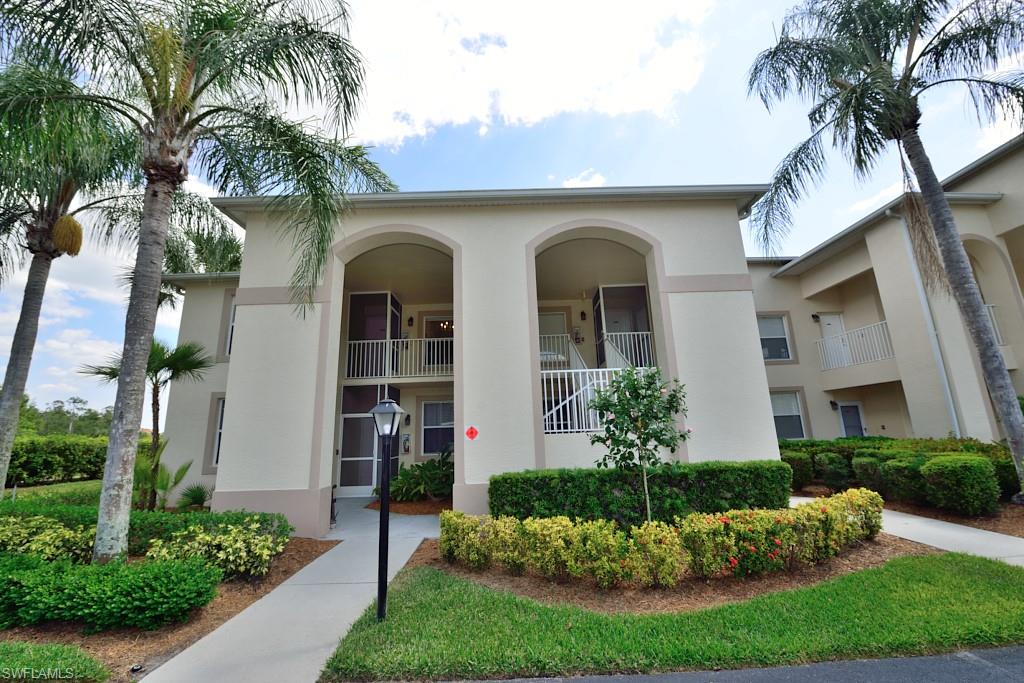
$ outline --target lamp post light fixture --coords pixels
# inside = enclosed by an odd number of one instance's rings
[[[382,441],[381,474],[379,482],[380,494],[380,511],[379,534],[377,620],[383,622],[386,613],[388,557],[391,451],[393,441],[405,412],[393,399],[385,399],[377,404],[370,412],[373,417],[377,435]]]

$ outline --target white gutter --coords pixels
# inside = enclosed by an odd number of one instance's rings
[[[935,323],[933,310],[929,301],[913,248],[906,217],[888,207],[884,213],[888,218],[899,219],[903,227],[902,233],[911,265],[911,270],[920,302],[925,313],[925,317],[928,334],[934,357],[939,370],[940,380],[953,434],[957,438],[961,438],[961,429],[949,378],[948,371]]]

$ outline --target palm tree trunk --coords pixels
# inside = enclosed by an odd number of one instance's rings
[[[41,308],[53,256],[39,252],[33,256],[28,273],[21,310],[13,339],[0,398],[0,498],[2,498],[10,464],[14,440],[17,432],[21,403],[25,388],[37,337]]]
[[[950,286],[977,351],[985,380],[995,409],[1005,431],[1019,480],[1024,483],[1024,420],[1019,403],[976,281],[944,191],[936,175],[917,130],[913,129],[903,135],[902,144],[916,176],[937,240]]]
[[[153,422],[151,447],[150,451],[151,457],[151,480],[154,484],[148,493],[148,499],[146,507],[149,510],[156,510],[157,497],[155,485],[157,475],[159,471],[159,462],[158,457],[160,441],[159,422],[160,409],[159,400],[159,383],[153,382],[151,390],[152,392],[152,418]]]
[[[126,317],[125,334],[102,487],[93,560],[98,563],[110,561],[126,551],[133,485],[133,473],[147,381],[147,368],[157,313],[162,267],[171,203],[176,187],[174,180],[156,176],[147,181],[132,288]]]

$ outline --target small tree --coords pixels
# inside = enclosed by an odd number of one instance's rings
[[[607,389],[599,390],[589,404],[589,409],[597,411],[603,430],[590,436],[591,445],[601,444],[608,450],[595,464],[600,468],[612,466],[624,469],[640,467],[648,521],[652,521],[651,505],[648,482],[648,468],[660,462],[660,449],[664,448],[674,453],[681,442],[688,438],[690,430],[682,431],[678,427],[675,417],[686,414],[684,387],[676,380],[664,382],[658,369],[639,369],[630,366],[614,376]]]

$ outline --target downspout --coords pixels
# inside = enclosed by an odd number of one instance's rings
[[[929,338],[938,369],[944,397],[951,424],[953,435],[957,438],[961,438],[961,429],[952,392],[946,364],[939,339],[932,308],[928,299],[909,234],[909,227],[904,216],[890,208],[885,210],[885,215],[890,218],[899,219],[903,227],[903,237],[910,261],[913,277],[920,302],[925,312],[925,319]]]

